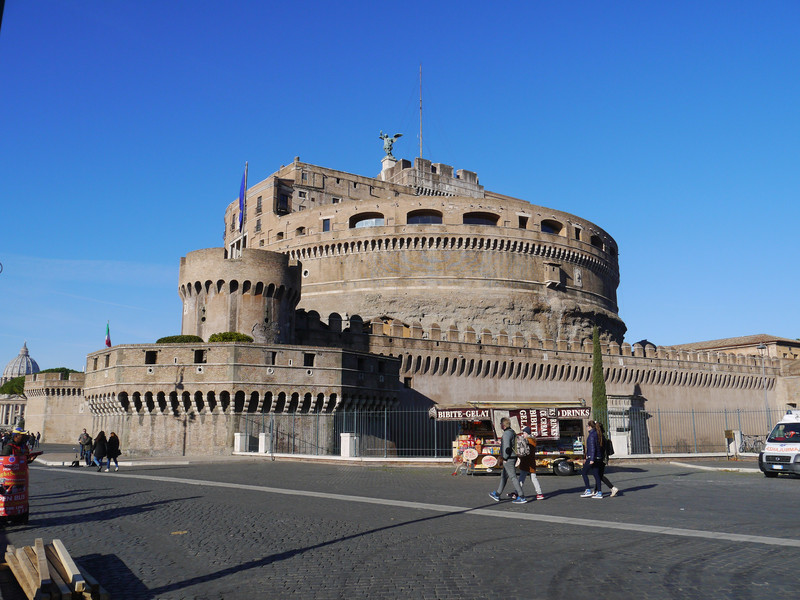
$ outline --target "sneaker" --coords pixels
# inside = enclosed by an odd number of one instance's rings
[[[495,491],[493,491],[489,493],[489,495],[494,501],[499,502],[501,499],[500,495]]]
[[[536,497],[536,500],[544,500],[544,495],[540,494],[539,493]]]
[[[517,504],[523,504],[529,502],[529,499],[525,497],[518,497],[513,500],[512,499],[512,503]]]
[[[115,467],[115,472],[118,472],[119,471],[119,467],[117,467],[119,466]]]
[[[105,472],[109,472],[109,468],[107,468],[103,471]]]
[[[100,472],[102,469],[102,467],[100,466],[97,467],[97,472]]]
[[[579,497],[584,498],[588,498],[593,496],[593,493],[591,489],[586,489],[584,493]]]
[[[595,499],[601,499],[603,498],[603,494],[602,491],[599,491],[595,493],[591,496]]]
[[[619,493],[619,489],[615,487],[612,487],[610,495],[610,497],[614,497]]]

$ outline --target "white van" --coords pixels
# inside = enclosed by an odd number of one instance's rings
[[[776,477],[782,473],[791,473],[800,474],[800,410],[789,410],[779,423],[777,423],[768,437],[763,451],[759,453],[758,461],[759,467],[766,477]]]

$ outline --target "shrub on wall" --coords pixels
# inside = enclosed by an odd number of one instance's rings
[[[193,335],[175,335],[163,337],[157,340],[155,344],[185,343],[203,343],[203,339],[199,336]]]
[[[219,333],[212,334],[209,338],[209,343],[216,342],[254,342],[253,338],[247,335],[236,332],[225,332]]]

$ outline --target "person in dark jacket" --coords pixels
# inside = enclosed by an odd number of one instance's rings
[[[120,442],[115,432],[111,432],[107,441],[107,460],[108,458],[107,466],[105,470],[107,473],[110,469],[111,461],[113,460],[115,464],[115,471],[119,470],[117,458],[121,455],[120,448]]]
[[[489,494],[492,499],[498,502],[501,500],[501,495],[506,484],[510,478],[514,486],[517,496],[512,502],[518,504],[527,503],[528,499],[525,498],[516,473],[516,466],[517,455],[515,449],[516,432],[511,428],[511,423],[509,418],[505,417],[501,419],[501,428],[503,432],[501,440],[501,456],[503,460],[500,483],[497,490]]]
[[[85,465],[89,467],[92,462],[91,458],[92,454],[92,449],[93,441],[92,437],[88,434],[85,428],[82,433],[77,440],[81,447],[81,458],[85,461]]]
[[[605,470],[609,460],[609,446],[602,423],[596,422],[599,429],[599,434],[603,447],[603,459],[600,463],[599,470],[599,475],[601,479],[601,482],[608,486],[611,490],[610,497],[614,497],[619,493],[619,489],[613,485],[611,481],[605,476]]]
[[[97,467],[98,473],[102,468],[102,462],[107,454],[107,440],[104,431],[101,431],[95,436],[92,448],[93,458],[93,462]]]
[[[600,465],[604,458],[604,451],[602,445],[602,438],[599,434],[597,424],[593,419],[588,422],[588,431],[586,447],[585,459],[582,471],[582,475],[585,487],[585,490],[581,497],[586,498],[592,497],[596,499],[603,499],[601,488]],[[594,489],[590,488],[589,479],[588,475],[591,473],[595,480],[595,485]]]

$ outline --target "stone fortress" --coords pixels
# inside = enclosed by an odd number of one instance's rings
[[[386,155],[375,179],[300,162],[299,158],[247,190],[244,212],[236,200],[225,208],[224,247],[193,251],[180,260],[178,291],[183,303],[181,332],[207,339],[212,332],[235,331],[252,335],[254,343],[120,345],[89,354],[85,371],[60,384],[30,376],[29,427],[38,427],[51,442],[69,419],[69,440],[79,427],[116,430],[126,448],[139,453],[230,451],[245,418],[255,415],[330,414],[345,410],[470,405],[498,407],[580,405],[591,397],[592,328],[599,326],[609,402],[623,409],[635,403],[650,410],[715,410],[765,407],[781,410],[800,393],[800,342],[772,337],[738,339],[724,346],[659,348],[646,342],[632,345],[624,342],[625,325],[618,315],[616,292],[620,280],[616,241],[600,227],[579,217],[484,190],[476,173],[418,158],[413,163]],[[48,399],[67,393],[63,386],[80,391],[70,411]]]

